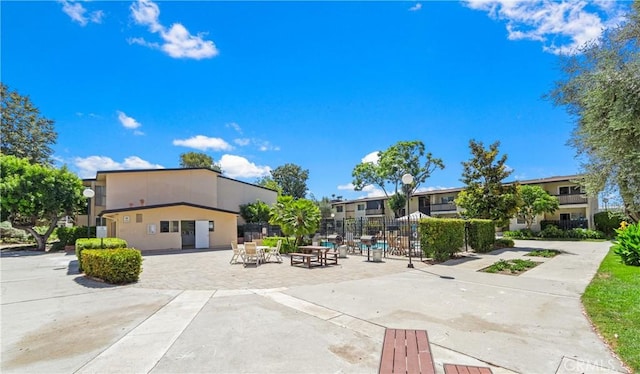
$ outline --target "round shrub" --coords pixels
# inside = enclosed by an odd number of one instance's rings
[[[115,284],[122,284],[136,282],[139,278],[141,272],[142,258],[140,251],[132,248],[120,248],[118,249],[99,249],[95,250],[89,249],[85,249],[82,253],[82,261],[85,274],[94,277],[101,279],[108,283]]]

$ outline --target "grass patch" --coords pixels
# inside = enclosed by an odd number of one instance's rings
[[[547,249],[543,250],[534,250],[525,255],[527,256],[531,256],[549,258],[554,257],[559,254],[560,254],[560,251],[556,250],[552,250]]]
[[[538,263],[530,260],[516,259],[511,260],[500,260],[492,265],[481,270],[481,271],[490,273],[513,274],[519,274],[528,270],[538,265]]]
[[[587,314],[596,328],[616,353],[630,368],[632,372],[640,372],[640,267],[622,265],[620,258],[610,250],[602,262],[598,271],[581,298]]]

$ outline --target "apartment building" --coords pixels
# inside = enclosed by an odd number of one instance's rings
[[[538,216],[531,229],[538,232],[542,221],[550,221],[563,228],[594,228],[593,216],[598,210],[598,198],[587,196],[576,181],[580,179],[580,175],[571,175],[519,181],[520,185],[536,185],[540,186],[551,195],[558,197],[560,206],[553,214],[545,214]],[[449,218],[460,217],[462,212],[456,205],[454,201],[458,194],[463,188],[452,188],[430,191],[417,192],[411,196],[409,204],[409,212],[403,209],[402,215],[418,211],[432,217]],[[385,196],[333,202],[332,206],[336,220],[394,218],[394,214],[389,207]],[[510,219],[509,230],[517,230],[527,227],[521,216]]]
[[[88,215],[79,216],[77,222],[82,225],[89,221],[91,225],[106,226],[107,236],[125,239],[131,247],[143,250],[154,249],[219,248],[228,248],[233,240],[237,240],[237,227],[239,218],[239,206],[260,200],[270,205],[276,202],[277,192],[263,187],[222,176],[219,172],[206,168],[182,168],[178,169],[157,169],[98,171],[95,179],[84,179],[84,185],[94,191],[95,195],[91,198]]]

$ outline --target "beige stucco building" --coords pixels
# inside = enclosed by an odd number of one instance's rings
[[[134,170],[99,171],[94,179],[84,179],[84,185],[94,191],[95,195],[91,200],[88,221],[91,225],[106,226],[107,236],[125,239],[131,247],[143,250],[157,249],[208,248],[229,248],[232,241],[237,239],[237,227],[239,218],[239,206],[259,200],[269,205],[276,202],[277,192],[263,187],[222,176],[219,172],[206,168],[182,168],[180,169],[156,169]],[[87,223],[87,215],[78,217],[78,224]]]
[[[532,230],[539,231],[541,221],[553,221],[560,227],[569,228],[580,227],[594,229],[593,216],[598,210],[598,201],[596,197],[586,196],[576,181],[580,179],[580,175],[571,175],[529,180],[517,181],[522,185],[539,185],[549,193],[559,199],[559,209],[552,214],[539,215],[532,226]],[[409,213],[419,211],[432,217],[444,217],[449,218],[460,217],[462,212],[456,205],[454,201],[458,194],[464,188],[450,188],[437,190],[417,192],[411,196],[409,204]],[[351,219],[357,219],[394,218],[393,211],[389,208],[386,196],[333,202],[332,207],[336,220]],[[522,217],[513,217],[510,221],[509,230],[518,230],[527,227]],[[403,214],[407,214],[405,207]]]

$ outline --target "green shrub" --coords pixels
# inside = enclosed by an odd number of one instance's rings
[[[588,239],[601,239],[605,237],[605,236],[602,232],[588,229],[575,228],[566,232],[567,237],[572,238],[583,240]]]
[[[468,243],[476,252],[485,253],[493,250],[495,239],[495,224],[492,220],[472,219],[467,222],[468,226]]]
[[[561,229],[554,225],[547,225],[544,230],[543,230],[539,233],[539,237],[544,238],[567,238],[568,236],[567,232]]]
[[[626,265],[636,266],[640,266],[640,224],[633,224],[635,225],[630,225],[625,228],[618,229],[616,230],[617,236],[612,247],[615,254],[621,257],[622,262]]]
[[[516,239],[528,239],[533,238],[537,235],[531,230],[527,228],[516,231],[507,231],[503,232],[503,236]]]
[[[281,249],[280,253],[287,253],[296,252],[296,248],[294,244],[296,239],[292,237],[291,238],[285,237],[264,237],[263,240],[263,245],[273,247],[277,245],[277,240],[282,240]]]
[[[128,244],[125,240],[118,238],[81,238],[76,240],[75,245],[75,251],[77,259],[78,259],[79,271],[83,273],[84,266],[82,258],[82,252],[87,249],[108,249],[127,248]]]
[[[87,226],[75,226],[73,227],[60,227],[56,229],[57,236],[59,241],[52,246],[52,250],[60,250],[67,246],[75,245],[77,239],[83,238],[87,238]],[[89,234],[95,236],[95,227],[89,227]]]
[[[509,238],[496,238],[494,243],[494,247],[497,248],[512,248],[516,245],[515,244],[513,240]]]
[[[137,281],[142,270],[142,257],[140,251],[132,248],[120,248],[118,249],[109,249],[103,250],[89,249],[85,249],[82,254],[82,261],[87,275],[101,279],[108,283],[115,284],[123,284]]]
[[[460,250],[464,245],[464,231],[465,221],[460,219],[427,219],[419,221],[419,230],[421,247],[427,257],[431,257],[438,261],[447,261],[456,252]]]
[[[626,218],[622,212],[617,212],[607,211],[605,212],[601,212],[594,214],[594,222],[596,229],[602,232],[606,235],[611,236],[615,234],[615,230],[620,227],[620,223]]]

